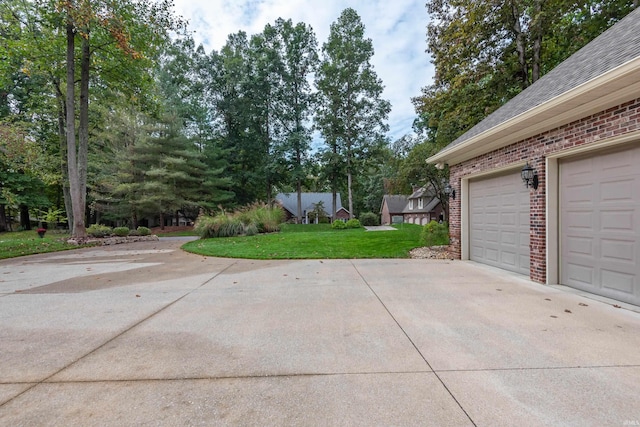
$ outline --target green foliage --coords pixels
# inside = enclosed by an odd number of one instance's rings
[[[352,218],[353,219],[349,219],[346,223],[346,227],[349,228],[360,228],[362,227],[360,222],[358,219]]]
[[[113,230],[113,234],[119,237],[125,237],[129,235],[130,233],[130,231],[128,227],[115,227]]]
[[[138,226],[136,232],[141,236],[147,236],[151,234],[151,230],[149,228],[141,226]]]
[[[447,222],[442,223],[432,220],[422,228],[420,239],[421,243],[425,246],[440,246],[449,244],[449,230]]]
[[[378,215],[372,212],[365,212],[360,215],[360,223],[364,226],[375,226],[379,225],[379,219]]]
[[[341,220],[336,220],[331,224],[331,228],[335,230],[340,230],[347,229],[347,223]]]
[[[88,235],[93,237],[100,238],[108,236],[112,234],[112,228],[101,224],[94,224],[87,228],[87,233]]]

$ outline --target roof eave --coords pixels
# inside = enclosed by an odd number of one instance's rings
[[[454,165],[491,151],[498,149],[598,112],[602,111],[633,99],[640,97],[640,56],[571,90],[479,134],[468,140],[449,148],[444,149],[427,159],[427,163],[439,165],[445,164]]]

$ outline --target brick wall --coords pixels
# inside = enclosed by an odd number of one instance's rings
[[[546,279],[546,200],[546,179],[545,160],[548,155],[562,150],[622,135],[640,129],[640,98],[623,104],[518,142],[456,165],[450,167],[451,183],[459,195],[461,179],[468,175],[488,171],[520,162],[528,161],[539,176],[539,186],[537,190],[530,189],[530,279],[544,283]],[[459,259],[461,255],[461,221],[460,198],[450,199],[450,232],[452,251]]]

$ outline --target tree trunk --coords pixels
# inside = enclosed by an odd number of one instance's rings
[[[533,46],[532,67],[532,76],[531,81],[533,85],[540,77],[540,65],[541,59],[542,37],[543,17],[542,12],[542,0],[536,0],[534,3],[534,13],[532,25]]]
[[[525,89],[528,85],[528,70],[526,58],[525,40],[520,21],[520,15],[515,0],[511,0],[511,9],[513,22],[512,23],[512,28],[515,36],[516,44],[516,50],[518,54],[518,62],[520,67],[521,81],[522,88]]]
[[[80,178],[78,170],[78,161],[75,130],[75,32],[73,24],[70,17],[66,27],[67,35],[66,82],[66,126],[67,158],[69,182],[73,217],[73,222],[72,235],[75,237],[86,237],[86,230],[84,226],[84,207],[81,203],[82,199],[81,192]]]
[[[28,206],[24,205],[20,205],[19,207],[20,215],[20,224],[23,230],[31,230],[31,226],[30,222],[29,211]]]
[[[348,189],[348,193],[349,215],[349,219],[353,219],[353,209],[352,186],[352,178],[351,163],[351,159],[349,155],[348,154],[347,161],[347,173]]]
[[[160,226],[161,230],[164,230],[165,228],[165,221],[164,214],[161,210],[160,215]]]
[[[63,95],[61,91],[58,91],[58,128],[60,143],[60,163],[62,178],[62,185],[63,198],[67,219],[67,226],[69,231],[73,230],[74,221],[69,182],[67,154],[67,147],[65,131],[66,127],[65,121],[66,109]],[[56,83],[56,86],[59,90],[59,86]]]
[[[84,214],[86,210],[88,150],[89,128],[89,92],[90,58],[89,33],[87,29],[87,34],[82,39],[80,92],[79,121],[78,138],[79,142],[78,151],[79,198],[79,203]],[[84,216],[81,224],[74,224],[75,235],[85,237],[86,235]]]
[[[4,232],[9,230],[8,223],[6,215],[6,209],[4,204],[0,204],[0,232]]]

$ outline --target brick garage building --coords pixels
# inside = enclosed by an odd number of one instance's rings
[[[640,306],[640,8],[604,33],[430,159],[430,163],[450,166],[450,183],[456,191],[457,198],[450,200],[450,232],[453,248],[461,259],[472,260],[527,275],[534,281],[550,284],[562,284]],[[525,188],[520,172],[527,163],[532,167],[539,180],[537,189]]]

